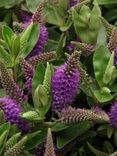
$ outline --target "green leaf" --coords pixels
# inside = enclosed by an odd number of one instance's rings
[[[33,23],[35,24],[31,23],[30,24],[26,29],[21,36],[20,41],[21,46],[20,57],[25,58],[31,51],[35,45],[38,39],[40,31],[39,33],[39,30],[40,28],[38,23]]]
[[[109,84],[111,85],[114,81],[116,77],[117,72],[115,67],[114,64],[114,51],[111,55],[111,56],[106,69],[103,77],[103,81],[106,85]]]
[[[108,127],[107,130],[107,135],[109,139],[110,139],[114,131],[112,127]]]
[[[97,40],[96,47],[98,47],[102,45],[104,45],[104,47],[107,43],[107,38],[105,28],[101,22],[100,27],[98,34]]]
[[[0,47],[0,59],[1,57],[4,61],[6,66],[8,67],[12,66],[12,62],[11,57],[7,51],[1,46]]]
[[[112,145],[109,141],[104,141],[103,147],[104,151],[108,152],[110,154],[114,152],[114,149]]]
[[[72,23],[72,20],[70,15],[64,25],[60,27],[61,32],[62,31],[66,31],[71,27]]]
[[[18,55],[20,51],[20,37],[15,35],[12,37],[11,45],[12,43],[11,47],[12,45],[12,50],[11,48],[13,58],[16,58]]]
[[[99,6],[96,4],[95,4],[91,12],[89,24],[89,34],[90,38],[89,36],[90,43],[95,44],[97,40],[98,33],[100,26],[100,20],[99,15],[100,17],[101,13]]]
[[[66,43],[66,36],[63,32],[60,37],[60,41],[59,39],[58,45],[56,51],[57,55],[60,56],[64,56],[64,54],[63,49]]]
[[[87,43],[94,44],[96,43],[98,32],[100,24],[100,20],[99,17],[101,13],[101,12],[97,4],[95,3],[94,2],[94,6],[92,10],[92,11],[85,5],[82,6],[78,15],[77,11],[73,8],[72,9],[72,18],[74,26],[76,33],[80,38],[82,41]]]
[[[96,50],[93,57],[93,64],[95,76],[98,83],[100,87],[103,87],[105,85],[103,81],[103,77],[108,63],[110,59],[111,54],[108,49],[104,46],[103,45],[98,48]]]
[[[9,51],[10,53],[11,49],[11,40],[14,34],[14,33],[11,28],[5,25],[3,28],[2,33],[3,38],[5,41],[7,48]]]
[[[116,81],[109,87],[111,91],[112,92],[117,92],[117,81]]]
[[[81,9],[79,15],[75,9],[72,9],[72,18],[76,34],[79,36],[80,36],[81,40],[84,42],[90,43],[89,42],[89,37],[85,34],[88,34],[88,29],[86,29],[87,25],[87,24],[89,21],[90,15],[90,11],[89,7],[88,7],[84,5]]]
[[[14,33],[11,28],[5,25],[3,28],[2,33],[4,39],[7,44],[8,41],[9,43],[11,39],[14,34]]]
[[[32,31],[31,31],[27,45],[27,47],[25,53],[28,54],[31,52],[38,40],[40,33],[40,25],[38,24],[34,24],[32,28]]]
[[[57,146],[58,148],[62,148],[67,144],[79,136],[81,136],[84,132],[88,131],[91,127],[91,124],[88,122],[83,122],[76,125],[73,125],[62,131],[58,132],[57,141]]]
[[[97,0],[98,4],[101,5],[106,5],[113,4],[117,4],[117,1],[115,0]]]
[[[30,150],[36,147],[37,147],[37,145],[41,144],[46,136],[47,134],[47,129],[42,130],[44,131],[37,131],[33,133],[27,135],[28,139],[25,145],[25,150]]]
[[[26,0],[26,4],[29,10],[33,13],[35,12],[38,5],[41,1],[42,0],[32,0],[34,1],[30,0]]]
[[[58,122],[51,128],[52,130],[52,131],[56,132],[61,131],[68,128],[69,126],[65,124],[59,123]]]
[[[32,84],[32,91],[34,95],[35,90],[39,84],[43,84],[44,77],[45,73],[45,67],[41,64],[37,65],[37,67],[35,73],[33,77]]]
[[[67,12],[61,9],[62,7],[61,6],[51,5],[52,6],[45,5],[44,9],[43,13],[44,11],[44,15],[46,18],[46,22],[50,23],[51,24],[56,25],[60,27],[64,25],[65,21],[65,16]]]
[[[4,123],[6,124],[2,124],[0,127],[0,156],[2,152],[6,143],[8,135],[10,128],[10,124],[8,123]]]
[[[37,112],[39,112],[40,115],[43,119],[44,116],[48,111],[50,107],[50,97],[49,99],[48,94],[44,86],[42,85],[38,85],[38,86],[35,91],[33,98],[35,108]]]
[[[0,0],[0,7],[2,7],[9,8],[15,6],[13,5],[17,5],[15,4],[22,1],[20,0],[21,1],[13,0],[9,0],[11,1],[7,0],[2,1],[4,0]]]
[[[113,99],[113,97],[110,92],[111,92],[109,88],[105,87],[104,87],[102,88],[100,89],[102,90],[96,90],[94,93],[95,96],[100,103],[108,102],[109,101]]]
[[[88,143],[87,143],[89,148],[92,152],[93,154],[94,152],[95,156],[109,156],[109,154],[107,153],[105,153],[96,149]]]

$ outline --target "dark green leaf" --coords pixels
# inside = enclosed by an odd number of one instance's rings
[[[96,90],[94,93],[95,96],[100,103],[101,103],[107,102],[113,99],[113,97],[110,92],[111,92],[109,88],[105,87],[104,87],[100,90]]]
[[[57,138],[57,147],[60,148],[64,147],[64,146],[79,136],[82,135],[82,134],[90,129],[91,125],[89,122],[83,122],[76,125],[73,125],[64,130],[59,132]]]
[[[25,145],[25,150],[30,150],[36,147],[37,147],[37,145],[41,144],[46,136],[47,134],[47,130],[42,130],[44,131],[37,131],[33,133],[27,135],[28,139]]]
[[[35,90],[39,84],[43,84],[44,77],[45,73],[45,67],[41,64],[39,64],[36,69],[35,74],[33,77],[32,84],[32,88],[33,94],[35,91]]]

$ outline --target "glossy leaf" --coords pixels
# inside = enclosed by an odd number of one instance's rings
[[[30,0],[26,0],[26,4],[29,10],[33,13],[35,12],[38,5],[41,1],[42,0],[32,0],[34,1]]]
[[[104,87],[100,90],[96,90],[94,93],[95,96],[100,103],[107,102],[113,99],[113,97],[110,92],[111,92],[109,88],[105,87]]]
[[[98,47],[102,45],[104,45],[104,47],[107,43],[107,38],[105,29],[102,23],[101,22],[100,27],[98,34],[97,40],[96,47]]]
[[[37,42],[39,38],[40,32],[40,28],[39,24],[34,24],[31,32],[29,38],[26,49],[25,53],[28,54],[29,54],[34,47]]]
[[[103,46],[101,46],[98,48],[96,50],[93,57],[93,64],[95,76],[98,83],[100,87],[103,87],[104,86],[103,77],[108,63],[111,55],[109,51],[106,47],[102,45]]]
[[[87,43],[94,44],[96,43],[98,32],[100,24],[100,20],[99,17],[101,13],[100,14],[100,10],[97,4],[95,3],[93,8],[92,11],[87,6],[83,5],[80,10],[79,15],[75,9],[72,9],[72,18],[74,26],[76,33],[80,38],[82,41]]]
[[[64,146],[76,138],[81,135],[85,132],[89,130],[91,128],[91,124],[88,122],[84,122],[80,123],[76,125],[71,126],[64,130],[58,133],[57,142],[57,147],[60,148],[64,147]]]
[[[44,77],[45,73],[45,67],[41,64],[37,65],[37,67],[35,73],[33,77],[32,86],[32,90],[34,94],[35,90],[39,84],[43,84]]]
[[[108,63],[103,77],[103,81],[106,85],[109,84],[111,85],[114,81],[116,77],[117,72],[115,67],[114,64],[114,51],[111,55],[110,59]]]
[[[12,60],[10,55],[1,45],[0,48],[0,58],[3,59],[7,67],[8,65],[8,67],[11,66],[12,66]]]
[[[25,150],[30,150],[36,147],[37,147],[37,145],[41,144],[46,136],[47,134],[47,129],[46,129],[42,131],[37,131],[33,133],[27,135],[28,139],[25,145]]]
[[[39,111],[40,116],[43,117],[44,117],[44,116],[47,112],[50,106],[50,97],[49,99],[48,94],[46,88],[42,85],[38,85],[38,86],[35,91],[33,99],[35,108],[37,111],[38,113]]]

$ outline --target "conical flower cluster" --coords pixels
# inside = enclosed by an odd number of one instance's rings
[[[21,133],[17,133],[15,134],[10,138],[8,140],[5,145],[5,151],[9,150],[10,148],[16,144],[21,136]]]
[[[24,132],[27,132],[29,127],[28,128],[28,124],[20,118],[21,108],[17,102],[15,100],[7,98],[0,98],[0,110],[1,108],[4,112],[5,118],[6,121],[12,124],[16,124],[19,128],[20,129]]]
[[[97,112],[99,113],[95,113],[95,112],[91,110],[79,109],[80,108],[76,109],[75,109],[71,107],[70,107],[66,109],[61,109],[63,110],[59,113],[58,114],[61,122],[67,124],[73,124],[78,123],[82,121],[87,121],[102,122],[107,122],[109,121],[109,117],[108,116],[104,111],[99,111],[102,113]]]
[[[46,148],[45,151],[44,156],[55,156],[54,146],[52,136],[51,129],[49,127],[48,132],[46,144]]]
[[[32,80],[35,70],[33,66],[28,63],[25,59],[21,59],[20,62],[21,67],[25,78],[26,83],[25,81],[25,83],[29,93],[32,93]]]
[[[4,156],[19,156],[23,154],[21,154],[25,144],[27,140],[27,136],[25,136],[25,137],[20,140],[20,141],[7,151],[5,152]]]
[[[77,66],[78,53],[76,52],[74,52],[70,57],[66,63],[58,68],[55,72],[52,78],[52,107],[54,112],[57,112],[62,110],[62,108],[66,108],[70,104],[73,102],[77,94],[77,92],[79,88],[80,78],[80,74],[78,69]]]
[[[112,31],[109,41],[108,46],[108,48],[111,52],[115,50],[117,46],[117,28],[114,28]]]
[[[6,68],[3,62],[0,60],[0,70],[1,74],[0,76],[2,85],[6,92],[6,93],[9,97],[10,98],[15,100],[19,103],[22,104],[26,99],[26,97],[23,92],[20,88],[16,83],[13,78],[9,73]]]
[[[86,57],[87,56],[91,55],[95,50],[95,47],[92,45],[85,43],[76,42],[72,42],[72,43],[76,48],[77,50],[81,50],[82,51],[82,55]]]
[[[56,58],[57,56],[56,52],[49,52],[45,53],[38,55],[32,57],[28,59],[28,61],[31,65],[35,67],[38,63],[44,63],[48,61]]]

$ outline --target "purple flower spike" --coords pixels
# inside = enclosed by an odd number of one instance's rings
[[[29,127],[28,128],[28,124],[20,118],[21,109],[17,102],[15,100],[7,98],[0,98],[0,109],[4,111],[5,119],[6,121],[12,124],[16,124],[21,131],[22,129],[22,132],[27,132]]]
[[[80,74],[76,64],[77,57],[74,52],[67,62],[56,70],[52,78],[52,108],[54,112],[57,112],[62,110],[62,108],[65,108],[69,106],[70,103],[71,105],[77,95],[77,91],[79,87],[80,79]]]
[[[117,130],[117,99],[112,106],[109,113],[110,121],[110,125]]]

